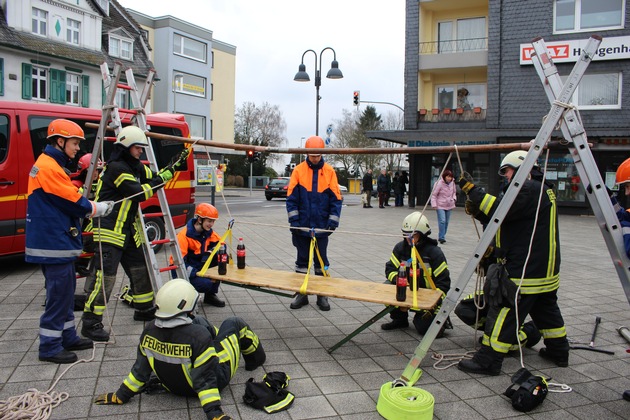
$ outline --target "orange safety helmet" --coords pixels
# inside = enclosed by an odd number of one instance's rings
[[[80,158],[77,165],[77,171],[71,174],[70,177],[76,177],[80,175],[80,174],[88,169],[92,158],[92,153],[87,153]],[[98,159],[96,166],[96,170],[100,170],[104,167],[102,159]]]
[[[194,213],[195,218],[206,218],[215,220],[219,218],[219,214],[217,209],[212,205],[208,203],[201,203],[197,205],[195,211],[195,215]]]
[[[619,186],[620,185],[630,182],[630,157],[620,164],[617,170],[616,175],[616,182]]]
[[[51,122],[48,127],[48,133],[47,138],[50,139],[51,137],[58,136],[68,139],[73,138],[77,138],[81,140],[85,140],[84,133],[83,129],[76,123],[72,121],[65,119],[56,119]]]
[[[307,140],[305,144],[305,148],[325,148],[325,144],[324,141],[321,137],[317,136],[312,136],[307,139]]]

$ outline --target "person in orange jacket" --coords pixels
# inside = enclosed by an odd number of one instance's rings
[[[323,261],[324,267],[322,267],[316,255],[314,256],[315,274],[323,276],[329,265],[327,255],[328,237],[332,232],[313,232],[308,229],[325,229],[331,231],[336,229],[339,224],[343,199],[339,187],[336,172],[329,164],[325,163],[321,154],[307,154],[307,159],[296,166],[292,173],[288,187],[286,205],[292,236],[292,242],[297,250],[297,257],[294,270],[299,273],[306,273],[308,268],[310,243],[312,234],[317,238],[318,249]],[[290,306],[291,309],[298,309],[308,304],[308,295],[297,294]],[[306,142],[305,147],[324,149],[325,145],[323,139],[317,136],[311,136]],[[317,296],[317,305],[323,311],[329,311],[330,307],[327,297],[323,296]]]
[[[219,289],[220,282],[206,278],[197,276],[197,272],[201,269],[206,262],[215,247],[219,245],[221,238],[213,229],[214,223],[219,217],[218,210],[212,205],[208,203],[199,203],[196,208],[194,216],[177,235],[178,243],[187,269],[190,282],[199,293],[204,293],[204,303],[218,307],[225,307],[225,302],[217,297],[217,293]],[[218,265],[216,252],[210,265],[210,267]],[[171,264],[174,262],[171,256]]]
[[[40,329],[39,360],[57,363],[73,363],[79,359],[73,351],[92,348],[93,342],[89,339],[82,339],[77,335],[73,312],[76,283],[74,263],[82,251],[81,218],[88,217],[101,217],[111,213],[114,204],[112,201],[102,202],[93,202],[82,196],[72,183],[65,168],[80,149],[80,142],[85,139],[83,129],[75,122],[63,119],[56,119],[49,124],[47,138],[49,142],[42,154],[38,157],[29,174],[26,225],[26,237],[25,258],[27,262],[39,264],[45,277],[46,301],[44,312],[40,318]]]

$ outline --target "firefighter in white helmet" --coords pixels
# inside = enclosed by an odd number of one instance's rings
[[[509,277],[506,281],[519,284],[523,278],[518,306],[518,320],[521,327],[528,313],[543,336],[545,347],[539,351],[540,356],[553,362],[560,367],[568,367],[569,347],[564,322],[557,301],[557,293],[559,286],[560,252],[556,200],[554,192],[544,180],[528,176],[506,215],[495,239],[494,256],[504,263]],[[501,287],[488,296],[489,310],[482,345],[472,358],[460,361],[458,367],[467,372],[490,375],[499,375],[504,357],[513,345],[519,342],[517,335],[517,318],[513,302],[502,301],[493,303],[489,298],[508,287]],[[467,194],[477,210],[472,214],[483,223],[488,223],[502,200],[477,187],[469,174],[464,173],[458,182],[462,191]],[[500,164],[499,174],[507,179],[508,186],[526,158],[527,151],[515,151],[506,155]],[[532,235],[531,255],[525,264],[529,252]],[[504,280],[499,279],[495,285]]]
[[[231,420],[230,416],[224,414],[221,405],[220,391],[226,387],[236,372],[242,353],[245,363],[245,370],[252,371],[262,365],[267,358],[258,337],[240,317],[231,317],[225,320],[218,329],[212,325],[203,317],[194,315],[199,294],[191,284],[184,279],[173,279],[165,284],[156,295],[156,319],[148,323],[140,337],[136,360],[129,374],[116,392],[98,395],[93,402],[100,405],[114,405],[126,403],[135,395],[143,391],[153,372],[161,382],[161,386],[177,396],[198,397],[208,420]]]
[[[413,288],[413,280],[412,251],[414,247],[425,264],[427,272],[423,270],[417,261],[416,270],[417,288],[432,289],[431,281],[442,293],[443,297],[449,292],[451,280],[446,259],[436,240],[430,237],[431,231],[427,218],[420,212],[413,212],[404,218],[401,229],[403,240],[394,246],[390,259],[385,266],[386,283],[396,284],[398,274],[401,262],[405,262],[409,287]],[[418,333],[424,335],[435,317],[439,308],[433,310],[425,310],[415,311],[413,323]],[[384,331],[409,327],[407,310],[396,308],[390,313],[391,321],[380,326]],[[438,336],[438,338],[443,335],[444,327]],[[445,327],[451,323],[444,323]]]

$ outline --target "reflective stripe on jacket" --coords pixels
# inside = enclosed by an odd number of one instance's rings
[[[292,174],[288,187],[286,205],[289,221],[294,227],[296,222],[299,227],[326,229],[330,225],[338,227],[343,200],[340,191],[335,170],[322,159],[317,165],[313,165],[308,159],[296,166]],[[308,231],[293,230],[294,235],[311,236]],[[330,234],[323,232],[317,232],[315,236],[327,236]]]
[[[78,192],[64,169],[68,159],[64,152],[48,145],[33,166],[29,174],[26,225],[26,239],[25,258],[27,262],[43,264],[55,264],[73,262],[82,251],[82,244],[80,219],[93,212],[91,203]]]

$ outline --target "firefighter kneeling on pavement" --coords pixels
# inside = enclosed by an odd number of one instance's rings
[[[390,259],[386,264],[385,272],[387,279],[386,283],[396,284],[398,272],[401,262],[405,262],[407,266],[407,276],[410,287],[413,287],[412,258],[412,251],[414,246],[427,269],[425,273],[417,260],[416,277],[418,288],[432,289],[435,287],[442,292],[443,298],[448,293],[451,281],[446,259],[436,240],[429,237],[431,230],[426,217],[420,212],[413,212],[404,219],[401,230],[405,239],[395,245]],[[421,311],[415,312],[413,323],[419,334],[424,335],[427,331],[434,319],[438,309],[432,311]],[[390,313],[391,321],[380,326],[384,330],[390,330],[408,327],[408,311],[397,308]],[[439,339],[443,334],[443,330],[451,322],[445,322],[443,328],[438,335]]]
[[[197,396],[208,419],[230,420],[232,418],[222,412],[220,391],[227,386],[236,372],[242,352],[246,371],[253,371],[265,362],[266,356],[258,337],[240,317],[231,317],[225,320],[218,329],[212,325],[204,318],[193,314],[198,300],[199,294],[189,282],[183,279],[173,279],[165,284],[156,295],[156,319],[148,323],[140,338],[136,361],[127,377],[116,392],[99,395],[94,401],[97,405],[113,405],[126,403],[135,395],[142,392],[154,372],[164,388],[176,395],[192,397]]]

